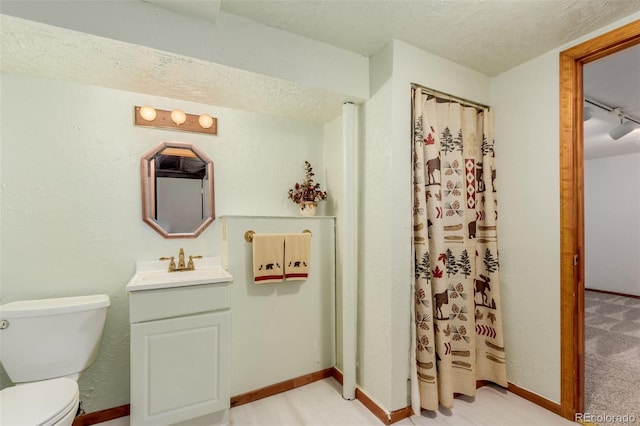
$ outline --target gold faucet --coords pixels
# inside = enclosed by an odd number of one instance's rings
[[[188,271],[189,270],[195,270],[195,265],[193,261],[193,259],[199,259],[203,257],[201,256],[194,256],[190,255],[189,258],[187,266]]]
[[[185,266],[184,252],[183,248],[180,248],[179,251],[178,265],[178,269],[182,270],[183,268],[184,270]]]
[[[190,255],[187,263],[185,266],[185,257],[183,248],[180,248],[179,253],[177,267],[176,265],[174,256],[168,257],[162,257],[158,260],[169,260],[168,272],[185,271],[191,271],[195,270],[195,265],[192,259],[199,259],[203,256],[196,256]]]
[[[162,261],[165,260],[169,260],[168,272],[173,272],[176,270],[176,266],[175,261],[173,256],[169,257],[162,257],[158,259]]]

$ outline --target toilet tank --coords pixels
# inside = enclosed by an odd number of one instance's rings
[[[67,376],[79,377],[80,373],[90,366],[96,358],[110,301],[107,295],[96,295],[21,301],[13,302],[0,306],[0,361],[14,384]]]

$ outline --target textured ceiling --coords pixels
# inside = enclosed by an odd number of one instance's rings
[[[247,18],[257,22],[367,56],[374,54],[392,39],[397,39],[490,76],[494,76],[617,20],[640,10],[640,0],[284,0],[142,0],[189,16],[201,18],[214,23],[220,11]]]
[[[292,1],[270,0],[221,0],[221,10],[368,56],[376,52],[391,39],[399,39],[427,51],[488,75],[493,76],[632,13],[640,10],[640,0],[519,0],[515,1],[477,0],[350,0],[346,1],[324,0],[302,0]]]
[[[496,75],[625,16],[640,10],[640,0],[520,0],[516,1],[474,0],[351,0],[347,1],[325,0],[209,0],[197,2],[189,7],[203,7],[213,1],[222,11],[244,17],[274,27],[368,56],[375,53],[392,39],[398,39],[430,52],[491,76]],[[602,59],[585,66],[584,92],[587,97],[613,107],[622,107],[626,114],[640,120],[640,46]],[[599,109],[596,116],[585,124],[585,158],[595,158],[640,151],[640,129],[615,142],[606,134],[619,121],[615,115]],[[170,3],[180,11],[180,4],[187,5],[183,0],[146,0],[156,3]]]
[[[338,116],[344,99],[342,95],[217,64],[118,41],[8,16],[1,14],[0,68],[3,72],[45,77],[152,95],[222,106],[248,111],[260,111],[323,124]]]

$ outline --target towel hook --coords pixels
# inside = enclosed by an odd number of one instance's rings
[[[253,242],[253,238],[256,233],[255,231],[251,230],[247,230],[244,234],[244,238],[246,242],[251,243]],[[307,229],[305,229],[301,232],[310,234],[312,237],[312,233],[311,230]]]

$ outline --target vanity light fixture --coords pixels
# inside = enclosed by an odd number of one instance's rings
[[[140,108],[139,113],[142,118],[147,121],[152,121],[156,119],[157,115],[156,109],[150,106],[146,105],[141,107]]]
[[[217,119],[208,114],[195,115],[186,113],[180,109],[168,110],[162,110],[147,105],[143,106],[134,106],[134,124],[140,126],[162,128],[217,135]]]
[[[179,109],[172,110],[170,115],[173,122],[178,125],[184,124],[186,120],[186,116],[185,112]]]
[[[207,129],[211,128],[214,122],[214,120],[210,115],[206,114],[203,114],[199,116],[198,121],[201,127],[205,129]]]

